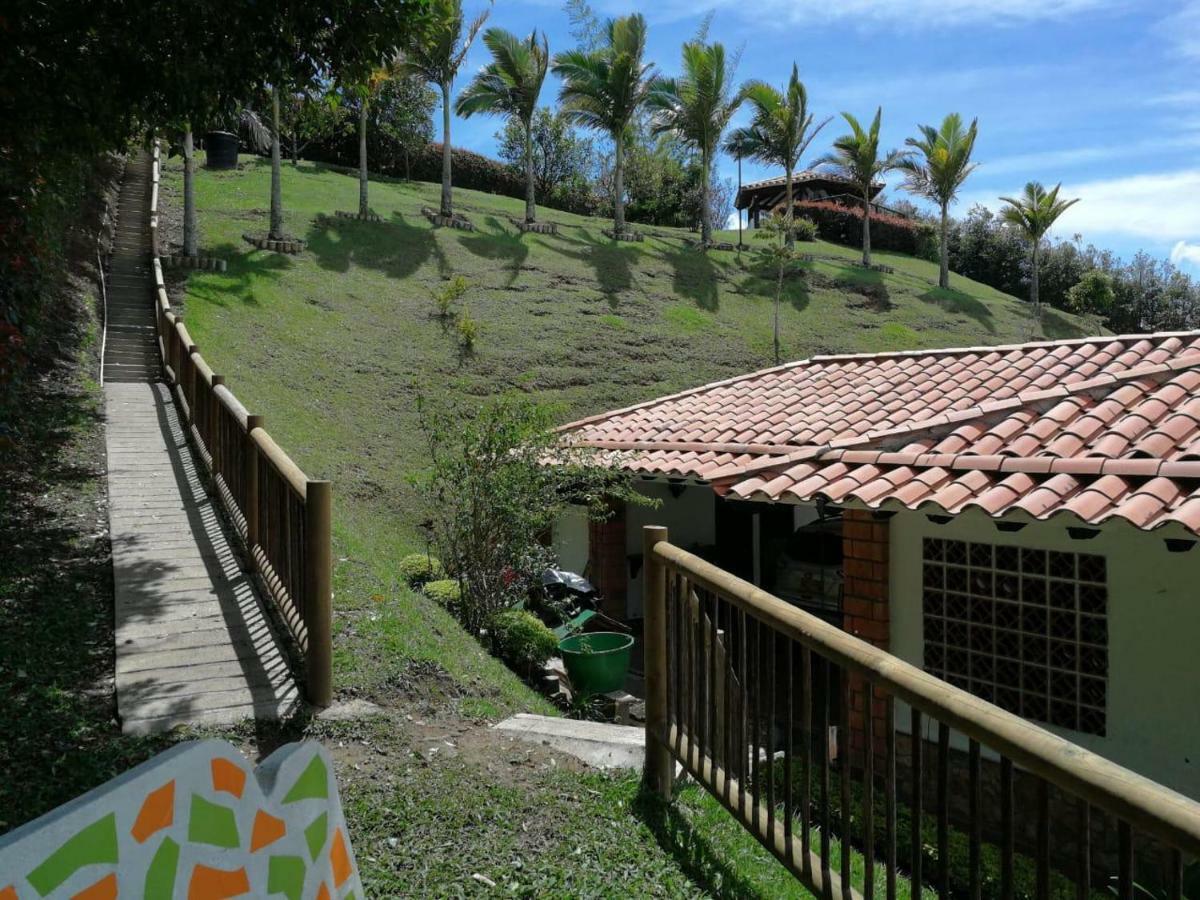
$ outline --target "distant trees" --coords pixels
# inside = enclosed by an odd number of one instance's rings
[[[457,100],[456,111],[464,117],[479,113],[503,116],[519,123],[524,135],[524,164],[526,184],[526,223],[536,222],[535,181],[535,164],[532,122],[549,64],[548,42],[544,33],[539,37],[536,29],[524,40],[501,28],[490,28],[482,37],[492,56],[492,61],[479,72]]]
[[[578,135],[562,113],[543,107],[535,111],[530,128],[530,143],[532,151],[533,175],[537,193],[543,200],[552,199],[565,206],[572,206],[568,195],[590,192],[589,180],[594,163],[594,148],[591,140]],[[523,172],[526,158],[525,130],[520,122],[510,117],[497,135],[499,157],[515,169]]]
[[[1036,312],[1040,312],[1039,285],[1041,244],[1045,234],[1066,209],[1078,202],[1078,198],[1060,200],[1058,196],[1061,184],[1048,191],[1040,182],[1032,181],[1027,183],[1021,196],[1016,198],[1000,197],[1005,206],[1001,212],[1001,218],[1024,236],[1031,248],[1030,300]]]
[[[970,161],[977,134],[977,119],[965,130],[959,113],[951,113],[945,117],[940,128],[927,125],[919,126],[921,138],[907,138],[906,144],[920,155],[906,157],[899,166],[907,175],[905,188],[937,204],[940,212],[939,239],[939,288],[949,288],[949,255],[948,250],[949,206],[955,200],[962,185],[978,165]]]
[[[753,81],[743,87],[742,92],[754,111],[751,125],[733,131],[725,144],[726,151],[740,158],[748,158],[783,167],[785,178],[785,213],[789,226],[794,220],[793,176],[801,158],[815,137],[827,123],[828,119],[814,126],[814,115],[808,111],[807,90],[798,77],[798,67],[794,64],[786,90],[781,91],[763,82]],[[789,230],[787,246],[794,246],[794,234]]]
[[[833,152],[822,158],[821,162],[832,166],[841,176],[855,185],[860,193],[863,201],[862,252],[862,262],[864,266],[871,266],[871,251],[870,230],[872,189],[877,180],[886,173],[900,167],[907,155],[897,150],[890,151],[881,157],[879,147],[882,110],[880,106],[870,125],[865,130],[854,116],[845,112],[841,114],[851,130],[834,141]]]
[[[743,99],[743,94],[733,88],[733,68],[727,59],[723,44],[694,41],[683,44],[682,74],[678,77],[655,79],[647,97],[647,106],[653,113],[653,131],[658,134],[671,134],[699,154],[701,243],[705,248],[712,240],[712,212],[709,195],[713,161],[720,147],[722,135]]]
[[[400,64],[404,70],[421,76],[441,91],[443,114],[443,151],[440,214],[447,217],[452,216],[451,93],[453,82],[474,40],[488,17],[486,9],[469,22],[465,21],[462,0],[427,0],[427,22],[424,28],[409,31]]]
[[[596,50],[573,50],[555,55],[553,69],[563,80],[559,98],[564,113],[572,124],[602,132],[613,140],[614,202],[614,234],[625,233],[623,174],[623,157],[630,124],[645,102],[652,78],[653,65],[644,61],[646,41],[646,22],[639,13],[607,22],[604,40]]]

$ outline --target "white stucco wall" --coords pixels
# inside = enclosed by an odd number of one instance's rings
[[[695,546],[712,544],[715,540],[715,495],[710,487],[702,485],[686,485],[678,497],[673,497],[668,484],[657,482],[639,482],[636,487],[638,492],[661,501],[657,508],[631,505],[627,507],[626,534],[627,555],[638,555],[642,553],[643,527],[647,525],[660,525],[667,527],[671,543],[688,551]],[[642,616],[642,572],[639,568],[637,575],[628,581],[627,616],[634,619]]]
[[[580,506],[567,509],[555,523],[552,529],[552,547],[556,555],[558,568],[579,574],[584,572],[589,556],[589,535],[587,511],[585,507]]]
[[[1163,537],[1183,535],[1170,532],[1144,533],[1124,523],[1112,523],[1091,540],[1074,540],[1067,533],[1068,522],[1031,523],[1017,533],[998,532],[994,521],[978,511],[969,511],[945,526],[931,523],[923,513],[900,512],[890,520],[891,652],[915,665],[923,665],[921,561],[921,540],[928,536],[1107,556],[1109,659],[1107,735],[1103,737],[1044,726],[1064,737],[1193,798],[1200,799],[1200,545],[1184,553],[1168,553]],[[897,711],[897,721],[907,731],[907,715]]]

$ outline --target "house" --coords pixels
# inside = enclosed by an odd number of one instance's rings
[[[562,429],[568,442],[601,450],[609,462],[639,475],[639,490],[662,501],[658,509],[630,506],[604,522],[562,521],[554,534],[565,564],[587,569],[614,612],[631,620],[641,616],[641,526],[667,525],[671,541],[935,675],[1193,798],[1200,798],[1200,718],[1193,714],[1200,655],[1200,331],[872,355],[821,356],[745,375],[575,422]]]
[[[806,170],[793,174],[793,202],[829,200],[846,203],[861,203],[861,194],[856,184],[833,173],[813,170]],[[747,184],[740,187],[735,199],[735,208],[740,211],[746,210],[747,220],[751,227],[758,227],[763,213],[770,215],[786,205],[786,176],[780,176]],[[872,200],[886,187],[883,183],[874,183],[872,187]]]

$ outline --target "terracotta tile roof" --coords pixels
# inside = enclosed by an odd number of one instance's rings
[[[1200,535],[1200,331],[902,353],[818,357],[746,375],[572,423],[562,429],[571,443],[612,451],[614,463],[636,472],[711,481],[717,490],[740,498],[792,502],[816,498],[876,508],[886,504],[956,513],[975,506],[994,516],[1018,511],[1040,519],[1067,512],[1092,525],[1116,517],[1148,530],[1172,522]]]

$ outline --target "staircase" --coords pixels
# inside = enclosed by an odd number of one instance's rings
[[[155,334],[155,323],[152,290],[151,255],[148,207],[151,178],[149,154],[142,152],[129,161],[118,200],[117,222],[110,269],[107,280],[107,335],[103,365],[105,382],[152,382],[160,380],[160,365]]]

